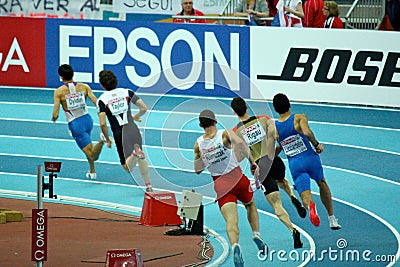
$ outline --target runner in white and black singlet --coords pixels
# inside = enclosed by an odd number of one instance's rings
[[[108,147],[111,147],[111,141],[109,137],[106,117],[109,121],[117,149],[121,164],[127,172],[132,172],[138,162],[141,174],[146,186],[146,191],[152,191],[149,175],[148,164],[145,158],[145,154],[142,150],[142,136],[137,126],[134,121],[139,121],[141,116],[148,110],[145,104],[131,89],[120,88],[116,88],[118,83],[117,78],[111,70],[104,70],[99,73],[99,80],[101,85],[105,91],[98,99],[97,105],[100,121],[100,126]],[[131,111],[131,102],[140,109],[136,114],[132,116]]]

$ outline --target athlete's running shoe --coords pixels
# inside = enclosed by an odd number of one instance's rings
[[[244,262],[242,258],[242,255],[240,245],[236,243],[232,246],[233,254],[234,263],[235,267],[244,267]]]
[[[253,234],[253,236],[252,238],[255,243],[256,244],[259,251],[257,255],[259,260],[264,260],[267,258],[268,254],[268,247],[266,243],[263,240],[259,234]]]
[[[145,155],[143,151],[142,151],[137,143],[136,145],[135,143],[134,148],[132,152],[132,154],[138,158],[139,159],[145,159]]]
[[[328,216],[329,224],[330,224],[330,228],[333,230],[337,230],[341,229],[341,225],[338,224],[338,221],[334,215],[330,216]]]
[[[294,247],[295,249],[300,248],[304,247],[303,246],[303,244],[300,238],[300,232],[296,231],[298,230],[296,229],[294,227],[292,235],[293,233]]]
[[[97,177],[96,173],[91,173],[89,170],[86,174],[86,178],[88,178],[92,180],[95,180]]]
[[[301,218],[305,218],[307,213],[306,209],[302,205],[298,199],[294,196],[292,196],[291,199],[291,201],[296,208],[298,213]]]
[[[320,219],[317,212],[316,206],[314,202],[311,202],[309,207],[310,215],[309,213],[311,223],[316,226],[318,227],[320,224]]]

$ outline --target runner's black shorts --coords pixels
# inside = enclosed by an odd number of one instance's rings
[[[264,195],[267,195],[273,192],[280,191],[276,181],[282,181],[285,177],[285,167],[284,163],[280,157],[276,156],[272,162],[267,156],[261,158],[256,162],[260,168],[259,179],[265,189]]]

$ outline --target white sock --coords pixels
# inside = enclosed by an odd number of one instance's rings
[[[234,252],[234,247],[238,246],[240,249],[240,245],[238,243],[234,243],[232,246],[232,252]]]

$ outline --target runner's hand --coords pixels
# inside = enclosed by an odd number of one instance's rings
[[[253,165],[252,163],[251,170],[252,175],[257,176],[259,175],[259,167],[255,162]]]

